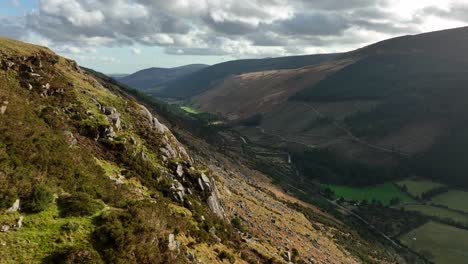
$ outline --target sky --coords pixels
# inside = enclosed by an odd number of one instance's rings
[[[468,0],[0,0],[0,36],[7,37],[46,46],[63,56],[76,60],[79,64],[106,73],[131,73],[147,67],[173,67],[195,63],[213,64],[241,58],[259,58],[349,51],[375,42],[402,35],[414,34],[468,25]]]

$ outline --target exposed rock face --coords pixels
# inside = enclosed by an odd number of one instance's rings
[[[171,190],[174,196],[175,200],[180,201],[178,202],[183,202],[184,200],[185,192],[185,188],[179,181],[175,180],[174,179],[174,184],[172,185]]]
[[[13,204],[7,211],[10,212],[17,212],[20,208],[20,199],[17,199]]]
[[[210,180],[206,174],[202,173],[200,177],[199,177],[197,181],[201,191],[207,193],[208,195],[207,202],[208,206],[212,212],[221,218],[224,218],[224,209],[220,201],[220,195],[215,184]]]
[[[168,241],[168,249],[171,251],[179,251],[180,249],[180,242],[175,239],[175,235],[173,234],[169,234]]]
[[[202,172],[201,176],[198,181],[200,188],[203,191],[211,192],[211,182],[209,178],[203,173]]]
[[[169,130],[166,126],[159,122],[160,121],[156,118],[153,118],[153,125],[156,130],[160,133],[163,133]]]
[[[224,210],[221,205],[218,196],[215,194],[213,194],[209,196],[207,200],[207,203],[211,211],[219,217],[222,218],[224,218],[224,214],[223,212]]]

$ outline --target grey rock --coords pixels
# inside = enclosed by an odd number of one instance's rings
[[[114,112],[108,116],[108,118],[112,123],[118,132],[122,127],[121,124],[120,114],[118,112]]]
[[[175,235],[173,234],[169,234],[168,241],[168,249],[171,251],[179,251],[180,249],[180,242],[175,239]]]
[[[161,124],[158,119],[154,117],[153,120],[153,126],[159,133],[163,133],[169,130],[168,129],[164,124],[163,126],[162,122]]]
[[[200,178],[199,179],[199,184],[203,192],[204,191],[211,192],[212,190],[211,186],[211,182],[209,178],[203,173],[202,173]]]
[[[141,159],[145,161],[148,161],[149,159],[145,152],[143,151],[141,151]]]
[[[201,190],[201,191],[205,191],[204,186],[204,185],[201,178],[198,178],[198,183]]]
[[[208,197],[207,202],[209,209],[220,218],[224,218],[223,210],[224,212],[224,210],[221,205],[218,197],[214,194],[213,194]]]
[[[0,227],[0,232],[8,232],[10,228],[10,226],[8,225],[4,225]]]
[[[7,211],[10,212],[17,212],[20,208],[20,199],[16,199],[16,200],[13,204]]]
[[[2,105],[0,108],[0,113],[1,115],[5,114],[6,110],[7,110],[7,106],[6,105]]]
[[[179,181],[175,180],[174,179],[174,183],[171,188],[173,194],[175,199],[180,202],[184,202],[185,193],[185,189],[184,187]]]
[[[41,75],[36,73],[29,73],[29,76],[32,77],[41,77]]]
[[[184,173],[183,168],[181,164],[178,164],[177,167],[176,172],[179,177],[182,177]]]
[[[140,113],[148,119],[148,121],[152,122],[153,118],[153,117],[150,111],[145,107],[141,105],[140,106]]]
[[[6,68],[8,69],[12,68],[15,64],[14,62],[8,61],[5,63]]]
[[[113,107],[103,106],[105,107],[101,107],[103,108],[101,109],[104,114],[108,115],[112,115],[116,113],[117,113],[117,109]]]
[[[25,217],[21,216],[20,217],[17,222],[16,224],[16,228],[18,229],[22,227],[24,218]]]
[[[116,134],[112,126],[108,126],[110,127],[106,127],[104,131],[104,137],[108,139],[113,139],[116,135]]]

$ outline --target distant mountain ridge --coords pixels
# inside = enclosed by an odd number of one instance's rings
[[[317,55],[311,55],[295,56],[260,59],[248,59],[231,61],[218,64],[208,67],[199,71],[174,80],[166,85],[168,86],[161,91],[161,95],[165,97],[187,98],[203,92],[211,88],[215,84],[230,76],[237,75],[244,73],[272,70],[279,70],[294,69],[319,64],[331,60],[339,54],[319,54]]]
[[[117,80],[121,82],[134,88],[149,94],[154,94],[166,87],[166,84],[177,79],[187,75],[191,74],[207,67],[209,65],[201,64],[192,64],[183,66],[171,68],[157,68],[155,67],[141,70],[129,75],[123,77],[119,77],[115,76]]]

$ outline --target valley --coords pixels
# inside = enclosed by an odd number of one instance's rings
[[[436,263],[463,263],[463,235],[450,241],[436,238],[439,232],[464,234],[467,229],[466,188],[464,149],[465,113],[461,108],[466,91],[461,87],[466,83],[464,71],[467,61],[451,51],[466,41],[467,27],[393,39],[338,56],[334,59],[313,65],[295,69],[256,71],[231,75],[206,85],[204,89],[178,99],[190,113],[216,113],[224,120],[222,126],[213,127],[220,139],[219,149],[228,156],[246,157],[248,165],[266,174],[286,192],[321,208],[343,209],[345,214],[353,213],[357,219],[361,219],[373,229],[373,220],[390,213],[392,218],[376,226],[379,232],[394,239],[399,246],[406,248]],[[403,229],[398,223],[414,217],[414,224]],[[454,39],[445,46],[435,48],[441,38]],[[439,66],[431,68],[426,66],[435,64]],[[432,53],[437,48],[437,57]],[[435,86],[445,86],[441,90]]]
[[[468,6],[455,0],[445,5],[387,1],[153,1],[42,1],[0,2],[0,36],[0,57],[0,264],[32,263],[49,264],[161,264],[466,264],[468,257],[468,33],[464,14]]]

